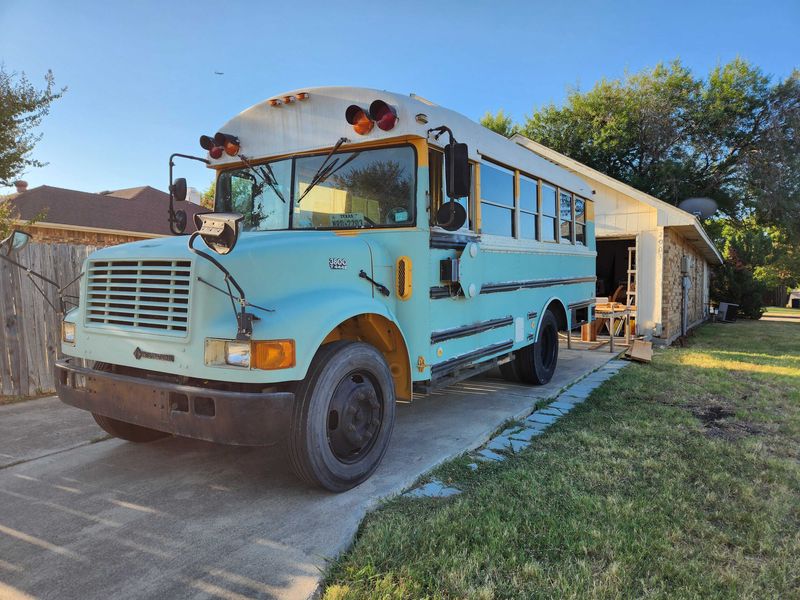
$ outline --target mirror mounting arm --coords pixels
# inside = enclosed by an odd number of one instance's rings
[[[437,132],[434,138],[437,141],[446,132],[449,137],[449,148],[454,149],[457,142],[451,129],[444,124],[426,131],[429,136],[432,132]],[[450,205],[450,214],[447,223],[440,223],[441,226],[448,229],[455,224],[457,218],[456,213],[456,201],[451,196]],[[447,189],[454,190],[455,178],[455,160],[449,160],[449,169],[447,169],[448,184]],[[453,228],[458,228],[458,224]]]
[[[172,153],[169,158],[169,187],[168,187],[170,199],[169,208],[169,223],[171,232],[175,235],[184,235],[184,229],[179,226],[180,219],[177,214],[174,208],[173,169],[175,165],[174,159],[178,157],[186,159],[193,160],[209,165],[210,161],[200,157],[179,153]],[[185,215],[182,220],[185,228]]]
[[[57,282],[43,275],[20,263],[1,253],[0,258],[23,271],[28,277],[45,300],[61,318],[66,313],[67,301],[64,292],[68,287],[83,276],[82,272],[74,279],[64,286],[60,286]],[[34,278],[38,279],[54,287],[58,294],[59,307],[55,306],[45,292],[36,282]]]

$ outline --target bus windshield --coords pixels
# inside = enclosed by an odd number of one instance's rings
[[[413,225],[416,174],[415,151],[410,145],[395,147],[339,152],[329,158],[320,178],[319,171],[326,159],[325,155],[290,158],[222,172],[217,183],[216,208],[217,212],[238,212],[244,215],[243,228],[248,231],[288,229],[345,229],[408,226]]]

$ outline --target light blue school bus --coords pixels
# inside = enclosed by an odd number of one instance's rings
[[[199,232],[105,248],[93,254],[84,265],[79,307],[65,315],[62,336],[63,359],[56,366],[59,397],[66,403],[91,411],[100,425],[113,436],[140,443],[174,434],[221,443],[258,446],[285,445],[294,471],[303,479],[333,491],[346,490],[370,477],[387,449],[398,401],[411,401],[415,392],[446,385],[498,365],[505,378],[530,384],[545,384],[556,370],[559,332],[592,320],[595,291],[595,244],[591,190],[575,175],[458,114],[418,97],[360,88],[330,87],[287,92],[245,110],[200,142],[207,155],[197,158],[216,171],[216,211],[197,217]],[[186,181],[178,178],[170,187],[177,207],[185,197]],[[186,224],[170,202],[169,217],[176,233]]]

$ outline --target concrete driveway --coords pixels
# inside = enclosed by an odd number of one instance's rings
[[[537,399],[547,398],[611,359],[610,353],[562,350],[556,378],[543,388],[512,385],[496,379],[475,379],[398,407],[397,424],[388,453],[375,476],[354,490],[336,495],[304,486],[293,477],[280,450],[229,447],[182,439],[169,439],[142,446],[114,440],[88,443],[102,435],[88,414],[45,400],[0,408],[0,456],[7,466],[0,471],[0,598],[88,599],[93,598],[307,598],[316,589],[326,562],[348,547],[364,514],[381,499],[398,493],[440,462],[481,445],[506,419],[528,415]]]

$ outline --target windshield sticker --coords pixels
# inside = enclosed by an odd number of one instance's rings
[[[331,226],[337,228],[359,228],[365,225],[364,215],[361,213],[357,213],[353,213],[331,214],[330,218]]]

